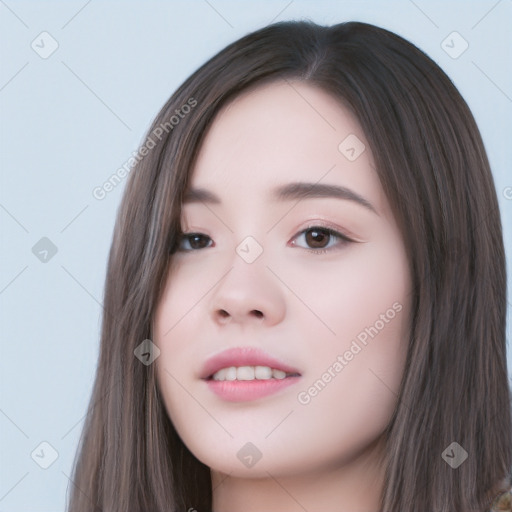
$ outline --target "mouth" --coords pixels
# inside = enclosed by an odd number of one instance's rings
[[[206,382],[209,389],[221,399],[230,402],[236,402],[254,400],[273,394],[297,382],[301,377],[301,373],[295,368],[257,348],[251,347],[242,347],[227,350],[207,360],[201,372],[201,379]]]
[[[241,366],[239,367],[233,366],[222,368],[206,378],[206,380],[221,381],[243,381],[266,380],[282,380],[291,377],[300,377],[300,373],[296,372],[287,372],[281,369],[276,368],[272,368],[269,366]]]

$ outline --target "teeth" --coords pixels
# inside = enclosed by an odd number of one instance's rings
[[[255,371],[254,367],[246,366],[242,367],[237,368],[236,373],[237,380],[255,380]]]
[[[286,378],[286,372],[265,366],[245,366],[241,367],[232,367],[224,368],[216,372],[213,376],[213,380],[222,381],[230,381],[237,380],[242,381],[261,380],[278,379],[280,380]]]
[[[236,367],[229,367],[231,368],[224,369],[225,373],[225,380],[231,381],[236,380],[237,376],[237,371]]]
[[[272,378],[272,373],[273,373],[271,368],[264,366],[256,366],[254,369],[255,378],[260,380],[264,380]]]

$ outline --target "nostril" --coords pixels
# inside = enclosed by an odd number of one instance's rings
[[[258,310],[254,310],[255,315],[260,318],[264,315],[263,314],[262,312]]]

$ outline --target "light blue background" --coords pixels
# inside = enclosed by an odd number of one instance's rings
[[[106,264],[116,212],[125,183],[118,186],[101,201],[94,198],[91,190],[105,182],[136,150],[154,116],[178,85],[210,56],[239,37],[270,22],[305,17],[326,25],[351,20],[370,22],[397,32],[427,52],[450,76],[470,106],[479,124],[492,166],[501,207],[507,248],[509,280],[512,249],[512,215],[511,136],[512,88],[510,68],[512,1],[407,1],[240,1],[212,0],[153,2],[102,2],[98,0],[56,2],[0,0],[0,37],[2,60],[0,75],[1,133],[1,166],[0,219],[2,235],[0,290],[2,332],[0,422],[1,441],[0,512],[47,512],[64,510],[68,481],[93,381],[98,354],[101,307]],[[57,449],[59,457],[47,470],[40,468],[29,455],[44,440]],[[60,45],[55,53],[44,60],[30,46],[42,31],[48,31]],[[469,48],[457,59],[450,58],[440,43],[455,30],[469,43]],[[45,235],[59,248],[52,260],[42,264],[33,254],[31,248]],[[512,357],[509,347],[508,364],[512,369]]]

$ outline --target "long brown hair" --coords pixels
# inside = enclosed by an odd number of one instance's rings
[[[133,350],[152,335],[152,319],[180,233],[181,201],[201,143],[218,110],[242,91],[269,81],[296,79],[318,86],[352,110],[360,122],[372,150],[379,178],[400,227],[413,275],[411,335],[398,402],[387,430],[387,459],[385,485],[381,505],[382,511],[483,512],[497,492],[504,490],[512,468],[512,426],[505,343],[506,303],[506,271],[500,214],[492,176],[481,137],[468,106],[444,72],[418,48],[391,32],[366,23],[350,22],[324,27],[305,20],[272,24],[235,41],[206,62],[181,85],[158,114],[147,135],[154,142],[131,170],[118,213],[107,268],[100,353],[95,382],[70,485],[69,512],[127,512],[183,510],[211,511],[212,493],[209,468],[197,460],[182,443],[165,411],[156,381],[154,365],[143,365]],[[447,463],[446,452],[455,441],[469,454],[457,469]]]

